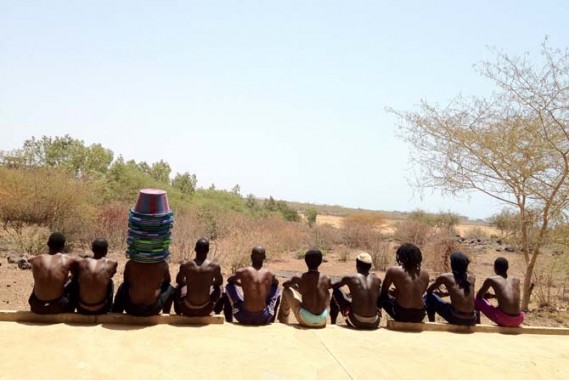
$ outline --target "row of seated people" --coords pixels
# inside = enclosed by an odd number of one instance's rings
[[[487,278],[474,297],[475,276],[468,272],[469,259],[462,252],[454,252],[450,257],[452,272],[442,274],[429,283],[429,273],[421,267],[422,255],[419,248],[409,243],[403,244],[397,249],[396,258],[398,265],[388,268],[383,281],[371,271],[372,259],[368,253],[360,253],[356,259],[356,273],[346,276],[335,282],[319,271],[323,253],[314,248],[305,253],[307,272],[283,282],[282,303],[277,279],[271,271],[262,266],[267,254],[261,246],[254,247],[251,254],[252,265],[238,270],[227,278],[227,285],[222,290],[223,278],[219,264],[207,259],[209,244],[208,239],[198,239],[195,248],[196,255],[193,260],[182,263],[176,278],[176,286],[172,288],[169,267],[166,262],[147,264],[129,260],[125,266],[124,279],[113,301],[114,287],[112,279],[117,270],[117,262],[106,258],[108,245],[105,239],[96,239],[92,246],[94,257],[81,259],[63,254],[65,239],[61,233],[53,233],[48,240],[49,253],[37,256],[30,260],[34,278],[34,287],[29,302],[32,311],[39,314],[49,314],[78,311],[83,314],[126,313],[137,316],[149,316],[164,313],[169,314],[173,305],[176,313],[192,317],[224,313],[226,320],[231,322],[235,319],[244,324],[261,325],[273,322],[277,316],[281,323],[288,323],[291,310],[299,324],[308,327],[325,327],[329,318],[334,325],[340,312],[350,327],[361,329],[373,329],[379,326],[382,309],[395,320],[405,322],[422,322],[426,314],[431,322],[437,313],[449,323],[461,325],[474,325],[479,322],[479,311],[500,326],[517,327],[523,322],[524,313],[520,311],[520,280],[508,275],[508,261],[503,258],[496,259],[494,267],[496,275]],[[488,301],[495,297],[498,302],[497,308]],[[450,296],[450,303],[443,300],[444,296]],[[349,289],[349,293],[343,291],[344,286]]]

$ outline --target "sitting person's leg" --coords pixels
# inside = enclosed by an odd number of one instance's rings
[[[428,318],[430,322],[435,322],[435,313],[438,314],[449,323],[459,325],[472,326],[476,324],[476,315],[474,312],[470,313],[465,313],[457,311],[452,305],[451,303],[445,302],[442,298],[435,294],[428,294],[424,296]]]
[[[225,302],[223,310],[227,322],[233,322],[233,316],[241,310],[243,302],[243,297],[237,288],[236,284],[227,284],[225,288]]]
[[[112,279],[111,279],[108,286],[107,291],[107,300],[106,298],[107,304],[105,312],[106,313],[108,313],[112,309],[114,292],[114,283]]]
[[[270,323],[274,323],[276,316],[276,312],[279,306],[281,297],[280,295],[279,288],[277,284],[273,284],[269,293],[267,297],[266,303],[267,305],[266,309],[270,317]]]
[[[65,312],[74,312],[78,304],[79,300],[79,285],[78,280],[76,277],[71,280],[68,280],[64,288],[64,297],[66,301],[64,307]]]
[[[351,311],[351,298],[346,295],[342,290],[338,289],[333,289],[330,305],[330,310],[331,324],[335,324],[337,319],[338,313],[341,312],[343,316],[348,315]]]
[[[495,307],[491,305],[489,301],[483,298],[478,298],[478,296],[475,300],[475,305],[476,309],[483,313],[486,317],[495,323],[500,326],[507,327],[519,327],[523,322],[525,318],[525,314],[522,312],[516,315],[512,315],[504,313],[500,309]]]
[[[285,288],[282,292],[282,299],[278,315],[278,319],[280,323],[289,323],[289,317],[291,309],[297,320],[300,324],[299,315],[300,307],[302,301],[300,293],[291,288]]]
[[[175,313],[179,315],[183,314],[181,308],[187,293],[187,287],[186,285],[182,286],[177,285],[175,288],[173,305]]]
[[[172,287],[170,283],[163,283],[161,286],[161,293],[159,298],[159,302],[160,308],[164,314],[170,314],[174,296],[176,289]],[[155,314],[160,314],[160,309],[159,311]]]
[[[119,286],[114,302],[111,309],[113,313],[122,313],[125,311],[127,303],[129,302],[129,287],[128,283],[124,282]]]
[[[217,285],[215,285],[211,287],[210,292],[210,302],[215,305],[218,301],[221,298],[222,294],[221,286]]]
[[[450,315],[450,311],[449,309],[453,306],[449,303],[445,302],[442,298],[437,295],[432,293],[429,293],[424,296],[424,303],[425,301],[427,315],[430,322],[435,322],[435,314],[437,313],[447,321],[449,322]]]
[[[378,300],[377,305],[379,309],[383,309],[389,316],[395,320],[397,320],[396,316],[395,307],[395,297],[392,296],[386,293],[378,298]]]
[[[475,309],[483,313],[487,318],[496,323],[497,319],[497,313],[498,309],[491,304],[488,300],[484,298],[476,297],[475,300]]]

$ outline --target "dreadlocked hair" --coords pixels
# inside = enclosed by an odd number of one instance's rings
[[[460,252],[453,252],[450,257],[451,265],[451,269],[455,280],[459,286],[459,288],[463,288],[466,296],[470,293],[470,285],[471,285],[468,281],[467,272],[470,261],[464,253]]]
[[[405,271],[414,270],[420,270],[422,261],[422,253],[418,247],[410,243],[404,243],[397,249],[396,254],[396,259],[397,263],[403,267]]]

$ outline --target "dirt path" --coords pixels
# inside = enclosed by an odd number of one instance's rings
[[[58,325],[29,325],[10,322],[0,322],[2,345],[0,349],[0,379],[35,379],[39,377],[67,379],[136,378],[154,379],[199,378],[273,379],[306,378],[345,379],[410,378],[451,378],[472,379],[490,375],[494,379],[565,379],[569,357],[569,339],[563,336],[503,335],[489,333],[463,334],[436,332],[411,333],[395,332],[382,329],[375,331],[355,331],[339,326],[330,326],[322,330],[305,330],[297,327],[277,324],[261,327],[248,327],[230,324],[195,327],[156,326],[144,327],[109,325],[86,326]]]

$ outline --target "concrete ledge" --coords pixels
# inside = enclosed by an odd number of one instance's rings
[[[29,311],[12,311],[0,310],[0,321],[39,323],[53,324],[58,323],[83,324],[111,324],[134,325],[156,325],[160,324],[177,325],[193,325],[224,324],[224,317],[221,315],[215,315],[204,317],[190,317],[175,315],[160,315],[148,317],[137,317],[125,314],[119,314],[115,313],[91,316],[72,313],[45,315],[36,314]]]
[[[400,331],[412,331],[416,332],[427,331],[441,331],[463,333],[485,332],[486,333],[519,334],[531,334],[554,335],[569,335],[569,328],[543,327],[519,327],[515,328],[503,327],[495,325],[487,325],[465,326],[454,325],[446,323],[429,322],[421,323],[410,323],[400,322],[388,319],[386,328],[391,330]]]

